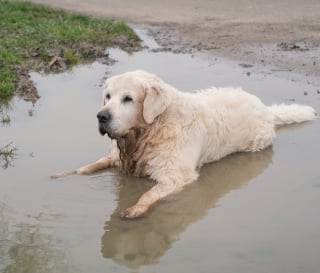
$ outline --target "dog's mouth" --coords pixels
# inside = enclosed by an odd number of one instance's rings
[[[109,127],[104,124],[100,123],[99,124],[99,131],[102,136],[104,136],[106,133],[111,139],[115,139],[116,137],[116,136]]]
[[[99,123],[99,128],[98,128],[101,135],[104,136],[107,132],[107,131],[103,125]]]
[[[105,125],[106,124],[100,123],[99,124],[99,131],[102,136],[104,136],[106,134],[110,137],[108,138],[114,139],[125,138],[127,135],[127,133],[123,134],[119,134],[113,131],[110,127]]]

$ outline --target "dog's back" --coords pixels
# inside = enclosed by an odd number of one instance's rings
[[[189,96],[200,108],[199,122],[204,122],[206,130],[205,138],[202,149],[202,157],[199,163],[200,166],[205,163],[217,160],[229,154],[236,152],[253,152],[261,150],[272,144],[275,137],[275,127],[279,125],[301,122],[314,119],[317,116],[315,110],[311,106],[297,105],[277,105],[267,106],[263,104],[259,98],[246,92],[239,88],[210,88],[199,92]]]

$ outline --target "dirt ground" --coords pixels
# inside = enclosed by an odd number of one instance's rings
[[[81,0],[31,0],[33,2],[46,4],[68,10],[85,12],[93,15],[125,20],[130,23],[153,25],[153,33],[158,43],[167,48],[178,52],[207,51],[213,54],[238,60],[245,65],[257,65],[271,67],[271,71],[292,71],[304,75],[311,81],[319,82],[320,70],[320,0],[272,0],[268,1],[260,0],[174,0],[153,1],[143,0],[130,1],[122,0],[93,0],[89,1]]]

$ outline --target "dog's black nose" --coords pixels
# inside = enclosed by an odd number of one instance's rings
[[[106,123],[110,121],[112,116],[111,115],[109,112],[105,111],[100,111],[97,115],[98,121],[101,123]]]

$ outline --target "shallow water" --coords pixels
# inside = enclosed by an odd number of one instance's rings
[[[265,73],[259,73],[252,68],[243,68],[231,61],[212,58],[205,55],[177,55],[170,52],[152,52],[148,50],[131,54],[113,48],[109,55],[119,61],[110,67],[97,63],[77,67],[67,73],[51,75],[30,73],[42,98],[34,105],[15,98],[12,103],[10,112],[11,124],[0,127],[0,147],[11,142],[19,149],[9,168],[0,171],[0,272],[219,272],[318,272],[320,267],[320,220],[319,216],[320,202],[319,140],[320,124],[319,120],[282,129],[272,147],[258,153],[236,154],[202,168],[198,181],[181,192],[162,201],[153,208],[145,218],[133,221],[122,221],[119,216],[120,211],[136,202],[139,196],[154,184],[149,180],[128,177],[114,170],[103,172],[89,176],[72,176],[52,181],[49,176],[59,171],[75,168],[99,158],[107,152],[110,143],[108,139],[98,134],[96,114],[100,106],[101,92],[100,85],[104,77],[139,68],[155,73],[168,82],[185,91],[204,88],[211,85],[220,86],[230,85],[239,86],[258,96],[266,103],[294,101],[311,105],[320,111],[320,97],[315,86],[288,80],[290,75],[276,76]],[[139,30],[148,45],[153,48],[157,47],[156,43]]]

